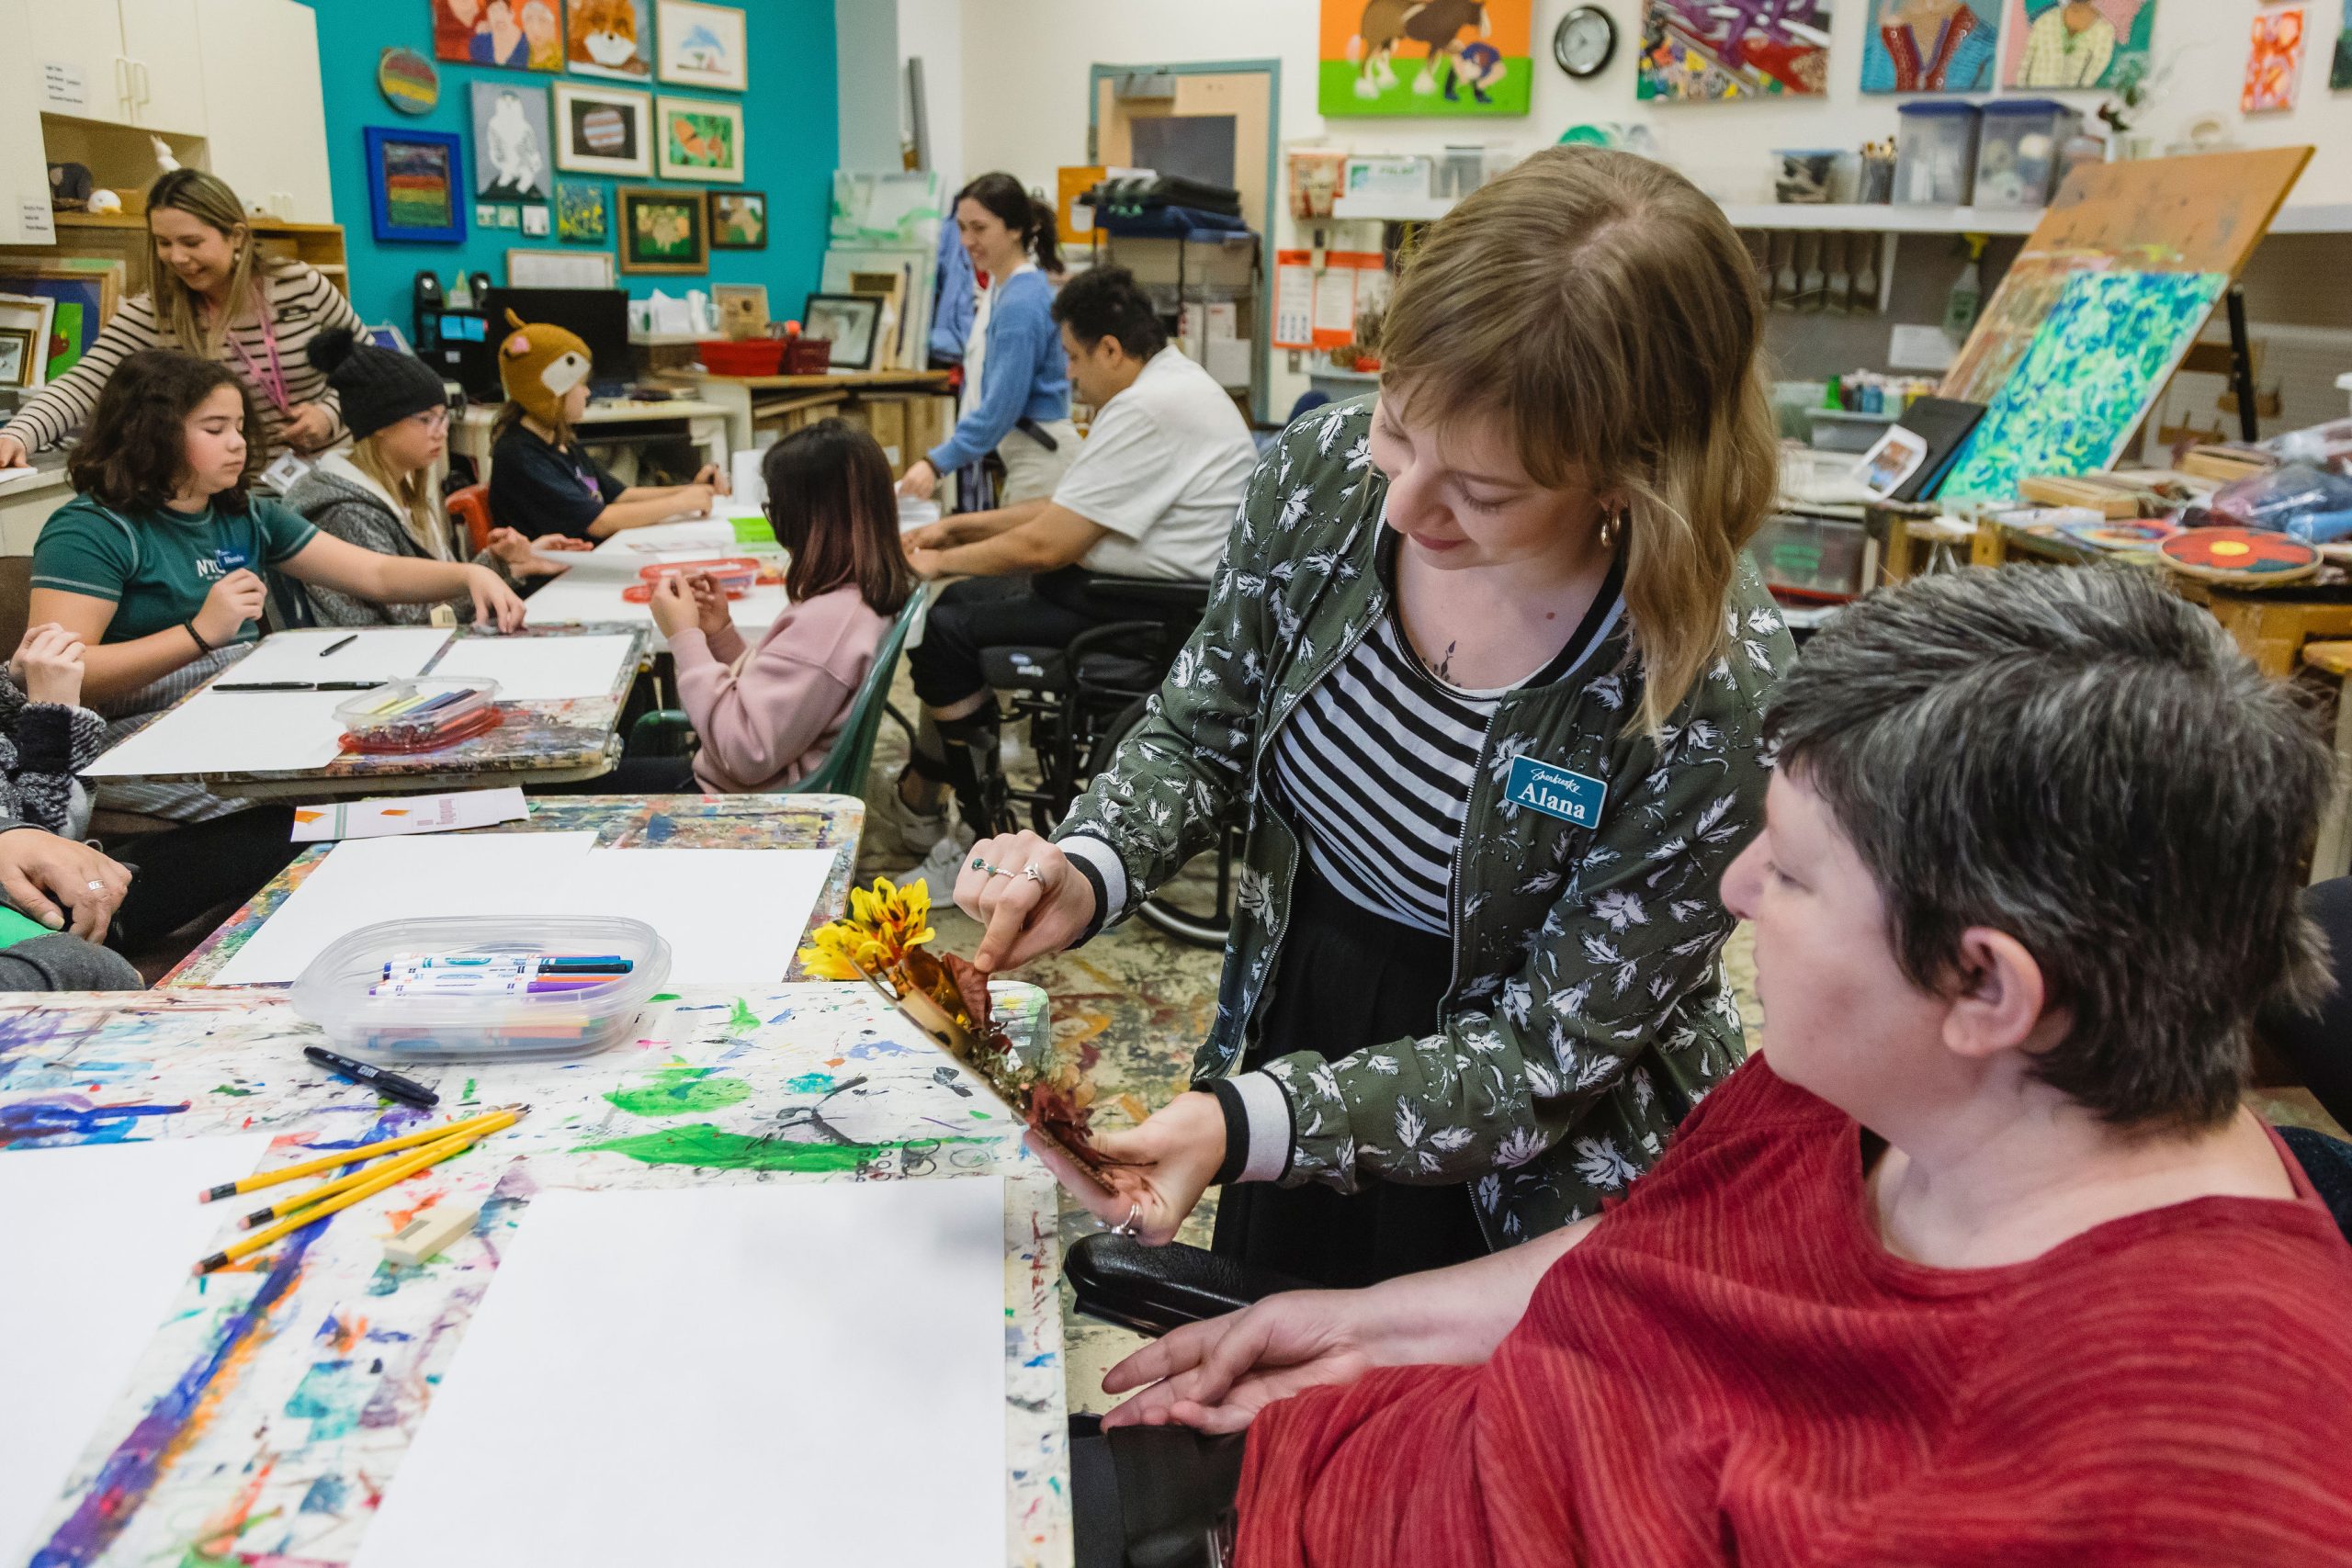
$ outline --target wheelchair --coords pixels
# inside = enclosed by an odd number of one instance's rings
[[[1014,825],[1024,813],[1035,832],[1049,835],[1137,725],[1204,611],[1211,586],[1205,582],[1097,577],[1091,586],[1102,598],[1133,609],[1133,617],[1089,628],[1063,647],[1011,645],[984,649],[981,660],[990,687],[1006,695],[1005,722],[1025,724],[1038,770],[1034,784],[1001,777],[990,812],[1001,824]],[[1213,890],[1163,889],[1144,902],[1137,917],[1169,936],[1197,945],[1221,946],[1229,925],[1240,836],[1229,829],[1216,848]]]

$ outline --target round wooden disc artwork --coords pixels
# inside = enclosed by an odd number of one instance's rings
[[[2185,531],[2163,542],[2157,548],[2168,565],[2186,574],[2208,581],[2253,587],[2288,583],[2309,577],[2318,571],[2322,558],[2312,547],[2282,533],[2236,527],[2208,527]]]

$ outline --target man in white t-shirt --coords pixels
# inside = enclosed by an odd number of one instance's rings
[[[986,783],[995,774],[1001,719],[979,659],[983,649],[1018,645],[1061,646],[1092,626],[1138,617],[1138,610],[1097,585],[1102,577],[1206,581],[1216,569],[1257,458],[1249,426],[1229,396],[1207,372],[1172,345],[1149,299],[1125,267],[1097,267],[1067,282],[1054,304],[1076,392],[1096,413],[1071,467],[1049,499],[952,519],[909,533],[904,541],[912,569],[922,578],[956,578],[930,609],[922,643],[909,651],[912,681],[924,710],[912,759],[885,807],[906,849],[932,847],[944,873],[934,892],[952,886],[956,848],[944,814],[950,785],[975,832],[989,833]]]

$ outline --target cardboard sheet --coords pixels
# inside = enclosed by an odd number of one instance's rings
[[[199,1190],[253,1174],[271,1139],[260,1134],[15,1149],[0,1154],[0,1246],[9,1258],[7,1288],[0,1289],[0,1381],[9,1416],[0,1421],[0,1561],[25,1562],[85,1449],[105,1435],[98,1431],[156,1329],[169,1314],[195,1261],[214,1248],[243,1205],[197,1203]]]
[[[435,679],[497,680],[500,702],[551,701],[607,695],[618,682],[623,660],[627,658],[633,639],[625,634],[535,637],[467,637],[455,642],[431,672]]]
[[[577,1568],[642,1568],[643,1563],[856,1563],[862,1568],[999,1568],[1005,1554],[1003,1180],[992,1177],[879,1183],[760,1183],[665,1190],[546,1191],[533,1199],[355,1559],[355,1568],[506,1568],[529,1562]]]

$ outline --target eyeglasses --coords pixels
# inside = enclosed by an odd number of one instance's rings
[[[410,422],[418,423],[424,429],[435,433],[446,432],[449,425],[451,417],[448,410],[445,406],[422,412],[410,417]]]

